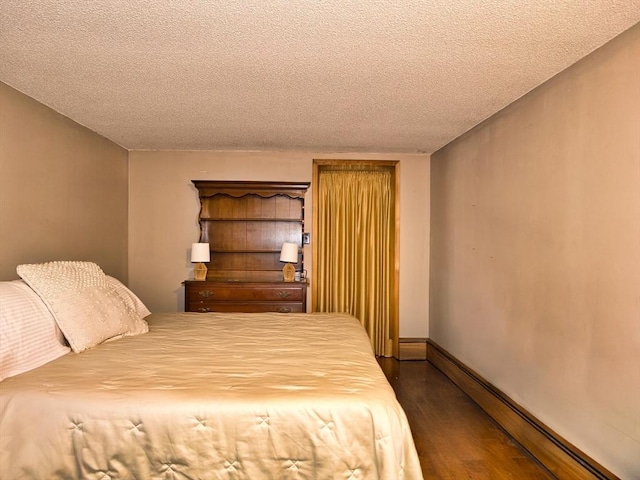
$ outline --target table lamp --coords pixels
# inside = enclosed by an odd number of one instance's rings
[[[298,263],[298,244],[285,242],[282,246],[280,258],[280,262],[286,262],[283,268],[283,278],[285,282],[293,282],[295,277],[295,267],[292,265]]]
[[[206,280],[207,268],[205,263],[210,261],[210,251],[208,243],[193,243],[191,250],[191,262],[196,264],[194,268],[194,276],[195,280]]]

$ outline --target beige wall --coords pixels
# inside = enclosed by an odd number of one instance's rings
[[[210,180],[249,180],[312,181],[312,159],[320,158],[400,160],[400,202],[401,208],[400,263],[400,334],[404,337],[427,337],[428,325],[428,298],[424,292],[428,291],[429,181],[429,157],[425,155],[395,155],[387,156],[366,154],[332,155],[304,152],[259,152],[131,151],[130,156],[130,223],[129,266],[130,284],[152,311],[183,311],[184,305],[182,281],[193,276],[193,265],[189,262],[188,252],[192,242],[197,242],[199,235],[198,219],[199,203],[197,191],[191,183],[191,179]],[[305,231],[311,231],[312,194],[310,188],[305,201]],[[311,251],[305,251],[305,268],[310,271]]]
[[[431,296],[430,337],[570,441],[622,478],[640,478],[640,60],[640,26],[636,26],[441,150],[432,155]]]
[[[127,216],[128,188],[127,151],[6,85],[0,82],[0,281],[18,278],[15,271],[17,264],[61,260],[94,260],[108,273],[126,281],[127,273]]]

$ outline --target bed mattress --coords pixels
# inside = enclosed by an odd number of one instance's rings
[[[406,417],[374,356],[366,334],[357,319],[345,314],[217,314],[179,313],[151,315],[147,334],[111,341],[79,354],[69,354],[43,366],[0,383],[0,478],[159,479],[422,479],[421,469]]]

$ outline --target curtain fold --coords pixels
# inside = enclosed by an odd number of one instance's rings
[[[320,172],[318,178],[318,224],[317,307],[320,312],[347,312],[358,318],[362,323],[369,336],[376,355],[391,356],[389,345],[392,261],[393,207],[392,175],[389,171],[329,170]]]

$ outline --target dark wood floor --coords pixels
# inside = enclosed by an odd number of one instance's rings
[[[516,480],[537,479],[551,480],[555,478],[509,436],[463,392],[433,365],[425,361],[400,361],[390,358],[380,358],[379,362],[407,415],[411,427],[425,480],[432,479],[456,480],[465,479],[489,479],[493,480],[510,479]]]

